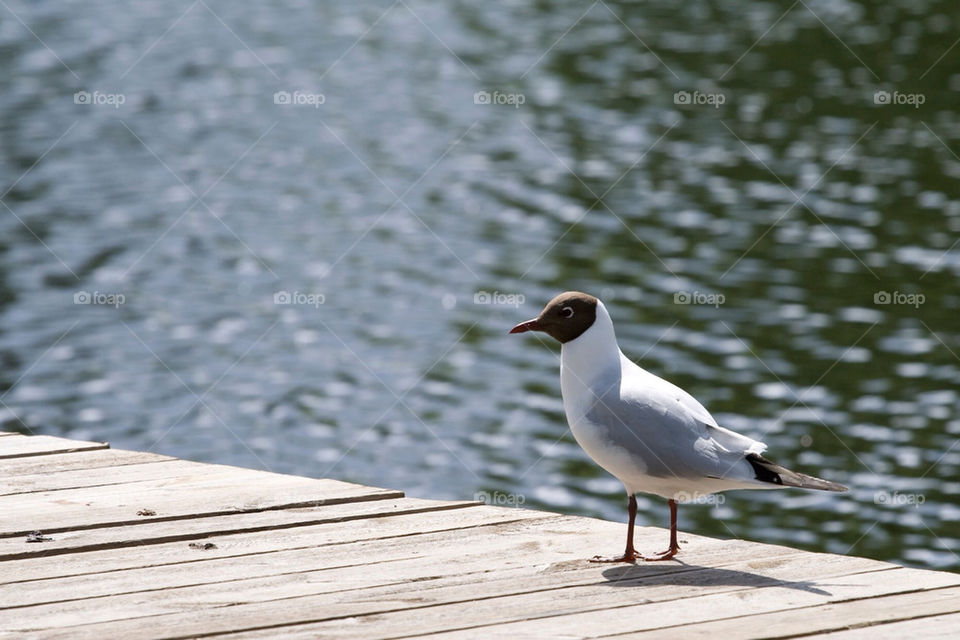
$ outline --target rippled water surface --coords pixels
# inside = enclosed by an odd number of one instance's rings
[[[484,491],[492,500],[624,520],[622,487],[585,457],[567,429],[560,401],[557,346],[505,332],[563,289],[585,289],[607,302],[626,354],[696,395],[724,425],[768,442],[773,459],[852,486],[850,495],[734,491],[714,503],[681,508],[681,529],[956,570],[960,567],[960,419],[957,414],[960,373],[960,127],[958,121],[960,6],[944,2],[671,3],[284,2],[261,5],[204,0],[194,3],[9,2],[0,12],[0,401],[0,429],[108,440],[116,447],[403,489],[413,496],[464,499]],[[641,500],[642,523],[666,525],[666,505],[654,498]],[[78,291],[92,295],[94,304],[74,304]],[[284,290],[293,304],[274,303]]]

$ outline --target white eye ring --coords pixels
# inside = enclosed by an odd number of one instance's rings
[[[574,316],[574,312],[573,308],[569,306],[566,306],[561,309],[561,315],[565,318],[571,318]]]

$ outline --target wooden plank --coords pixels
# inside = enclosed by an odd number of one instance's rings
[[[87,469],[98,469],[108,467],[176,459],[158,454],[109,448],[61,454],[52,454],[10,459],[0,461],[0,478],[14,478],[21,476]],[[6,484],[7,480],[0,480]]]
[[[717,621],[703,624],[687,625],[680,628],[684,638],[722,638],[729,640],[752,638],[761,634],[766,638],[784,638],[842,629],[849,626],[866,624],[875,625],[879,623],[960,611],[960,586],[878,597],[863,598],[850,601]],[[626,637],[639,638],[675,638],[679,629],[664,629],[654,633],[634,634]],[[922,638],[927,639],[926,626],[922,620],[914,623],[913,628]],[[870,639],[877,638],[876,634],[882,627],[870,626]],[[954,626],[952,637],[956,638],[960,627]],[[899,638],[908,637],[900,634]]]
[[[471,628],[467,619],[458,623],[454,618],[447,624],[460,624],[462,630],[437,636],[444,639],[476,637],[479,632],[486,637],[521,637],[537,634],[550,637],[565,633],[581,636],[601,637],[655,629],[660,636],[676,638],[679,632],[686,639],[688,629],[696,623],[737,616],[741,629],[754,624],[755,616],[770,613],[777,617],[792,609],[846,601],[856,601],[900,593],[949,587],[960,583],[960,575],[896,567],[892,569],[845,575],[828,575],[821,563],[825,554],[804,554],[792,574],[747,571],[741,578],[731,577],[741,583],[736,589],[717,589],[694,584],[686,585],[680,599],[662,601],[656,597],[656,587],[642,581],[634,597],[642,602],[638,604],[613,606],[608,597],[586,606],[569,603],[559,598],[553,611],[531,612],[523,603],[529,619],[488,628],[496,620],[490,617]],[[393,614],[382,616],[371,625],[357,624],[356,629],[375,633],[389,623],[421,634],[437,625],[438,609],[433,609],[424,623],[407,622]],[[747,629],[753,631],[752,637],[770,637],[767,629],[758,625]],[[786,582],[779,586],[756,580],[758,574]],[[330,624],[311,626],[311,631],[330,629]]]
[[[197,603],[211,607],[255,600],[267,601],[307,594],[337,593],[327,601],[333,615],[370,610],[398,600],[409,602],[408,606],[424,606],[435,599],[461,601],[490,595],[477,587],[478,576],[491,593],[514,594],[520,585],[529,590],[531,579],[538,579],[546,586],[596,583],[599,567],[584,560],[578,539],[584,528],[584,522],[572,522],[567,518],[555,518],[550,521],[511,523],[470,532],[468,546],[461,531],[349,544],[322,550],[286,551],[246,558],[231,558],[185,571],[179,567],[180,580],[194,576],[194,582],[212,575],[222,582],[182,588],[161,589],[149,572],[127,573],[141,592],[145,584],[158,586],[157,591],[122,596],[4,610],[3,617],[8,625],[34,624],[35,628],[172,613],[177,610],[190,617],[197,613]],[[538,564],[544,557],[542,541],[547,532],[566,542],[564,553],[549,554],[560,562],[548,567]],[[691,571],[682,565],[666,563],[649,566],[649,571],[659,573]],[[112,576],[105,574],[95,579],[84,575],[83,594],[102,578],[109,580]],[[5,605],[29,585],[11,585],[17,588],[0,598]],[[751,544],[734,545],[741,561],[753,551]],[[270,575],[265,579],[240,579],[244,571]],[[506,559],[491,567],[491,548]],[[587,520],[587,526],[609,530],[608,523]],[[720,553],[729,553],[728,545],[708,540]],[[410,581],[417,583],[417,598],[411,599]],[[768,552],[780,552],[783,548],[770,546]]]
[[[433,562],[432,557],[443,548],[467,558],[462,549],[464,537],[470,535],[471,544],[495,542],[494,536],[510,535],[513,544],[522,537],[527,552],[534,547],[530,542],[542,538],[545,526],[557,535],[583,532],[582,523],[568,523],[564,517],[534,511],[494,508],[464,502],[454,514],[447,507],[442,511],[424,511],[457,503],[402,498],[401,502],[412,502],[407,517],[401,518],[383,511],[374,523],[336,521],[322,527],[310,527],[289,531],[272,531],[266,534],[215,537],[218,553],[183,556],[184,545],[180,545],[172,566],[149,565],[141,569],[101,571],[74,576],[79,579],[97,583],[97,593],[120,593],[111,583],[126,586],[136,590],[160,588],[166,573],[176,582],[182,579],[183,562],[193,562],[191,584],[215,582],[236,578],[235,573],[226,576],[216,571],[218,561],[226,560],[225,568],[232,572],[245,571],[242,563],[253,563],[253,575],[273,575],[285,572],[284,566],[305,571],[341,565],[358,566],[411,559],[425,566]],[[35,580],[31,586],[6,565],[4,582],[15,588],[4,591],[0,584],[0,607],[47,600],[46,595],[41,599],[38,593],[53,593],[48,586],[72,583],[70,578]],[[554,560],[551,572],[591,566],[583,559],[581,546],[571,539],[571,546],[564,551],[566,564]],[[483,561],[479,566],[490,576],[504,564],[491,566],[485,551],[478,556]],[[465,561],[445,562],[448,571],[461,572]],[[728,553],[730,545],[707,539],[707,543]],[[740,559],[748,552],[744,543],[732,546]],[[781,553],[784,548],[769,546],[768,553]],[[338,549],[325,549],[318,555],[320,546],[341,545]],[[127,576],[148,574],[150,579],[138,580]],[[423,548],[429,544],[432,556],[424,557]],[[516,566],[517,559],[512,556],[506,566]],[[663,564],[662,568],[675,570],[677,565]],[[156,554],[151,551],[140,555],[151,558]],[[371,523],[377,531],[364,530]],[[290,558],[290,565],[283,565],[284,558]],[[93,595],[94,591],[85,591],[85,596]],[[497,527],[495,534],[490,527]]]
[[[399,582],[401,588],[408,589],[411,580],[419,581],[444,576],[462,577],[470,572],[490,572],[489,554],[485,552],[464,552],[462,530],[418,534],[390,539],[375,539],[323,548],[280,549],[272,552],[207,560],[201,559],[189,564],[82,576],[69,579],[14,584],[0,590],[0,610],[7,625],[32,620],[51,626],[77,621],[72,617],[91,609],[102,611],[96,617],[104,620],[171,612],[176,609],[194,611],[194,598],[211,604],[221,600],[233,601],[238,591],[271,593],[278,591],[288,594],[299,589],[311,593],[326,593]],[[471,540],[486,548],[506,533],[527,528],[528,521],[499,523],[490,521],[470,532]],[[522,536],[513,536],[505,549],[530,559],[538,553],[528,544],[534,533],[528,532]],[[54,606],[37,606],[25,593],[35,594],[37,601],[55,602]],[[475,508],[464,511],[475,515],[482,514],[486,509]],[[118,597],[86,599],[102,594]],[[430,547],[430,556],[424,558],[424,547]],[[72,587],[50,586],[52,582]],[[74,602],[80,595],[85,601]]]
[[[109,448],[109,444],[102,442],[90,442],[74,440],[50,436],[26,436],[15,434],[0,439],[0,460],[14,458],[75,452]]]
[[[503,519],[507,514],[495,513],[479,508],[461,508],[453,515],[448,508],[441,512],[456,519],[457,533],[452,535],[449,530],[425,531],[399,537],[389,542],[381,539],[370,539],[360,542],[341,541],[342,549],[323,549],[319,546],[279,548],[253,553],[244,553],[251,541],[234,542],[225,537],[216,539],[216,548],[199,553],[181,542],[176,563],[61,577],[55,580],[19,581],[0,585],[0,610],[42,604],[210,584],[254,578],[263,578],[329,570],[350,575],[351,584],[380,584],[381,576],[368,565],[388,562],[409,564],[410,574],[403,579],[412,579],[428,565],[414,547],[415,543],[402,540],[419,536],[428,536],[419,540],[440,543],[453,550],[454,546],[450,541],[462,535],[466,528],[477,528],[471,535],[488,536],[518,523]],[[459,576],[470,572],[460,562],[449,562],[446,571]],[[339,573],[329,589],[338,591],[348,587]],[[405,514],[406,521],[421,521],[415,516],[430,512],[411,512]],[[451,525],[438,519],[434,527]],[[264,537],[260,544],[272,542]],[[479,566],[489,571],[488,563]],[[398,516],[386,516],[396,521]]]
[[[287,549],[319,549],[326,546],[378,539],[387,539],[439,531],[455,532],[466,528],[536,519],[557,518],[555,514],[519,509],[484,507],[478,504],[401,498],[368,502],[339,504],[320,507],[234,515],[173,522],[152,522],[136,528],[136,536],[132,538],[130,528],[122,527],[56,535],[54,541],[42,545],[25,543],[22,539],[6,541],[17,545],[7,547],[8,552],[60,543],[62,538],[76,534],[80,540],[67,540],[66,544],[76,543],[54,562],[40,560],[38,551],[24,559],[11,559],[15,553],[1,559],[0,584],[100,573],[210,559],[243,556]],[[184,551],[190,540],[214,541],[218,548],[205,551],[199,556],[191,551],[185,558]],[[418,514],[416,518],[408,518],[407,514]],[[132,544],[137,546],[134,550],[125,548]]]
[[[908,620],[895,622],[871,621],[863,626],[819,635],[815,637],[824,640],[900,640],[913,637],[925,640],[956,640],[960,627],[960,613],[951,614],[917,617]]]
[[[358,485],[332,480],[312,479],[217,465],[200,465],[208,468],[188,475],[101,488],[96,487],[4,496],[0,496],[0,512],[3,516],[1,537],[19,537],[35,530],[52,533],[84,528],[142,524],[146,520],[137,514],[138,510],[149,509],[157,513],[152,519],[179,519],[284,508],[403,497],[402,492]]]
[[[460,602],[417,609],[389,610],[387,601],[381,613],[355,616],[345,627],[345,619],[283,627],[284,638],[310,638],[331,637],[346,638],[379,637],[383,638],[414,637],[437,633],[438,638],[590,637],[647,625],[683,624],[673,614],[674,609],[683,612],[713,605],[708,600],[725,601],[720,612],[738,610],[738,603],[761,593],[769,606],[775,608],[778,592],[790,590],[779,586],[775,592],[747,584],[710,585],[718,569],[705,569],[596,588],[603,591],[589,595],[582,589],[560,589],[525,596],[474,600],[467,598]],[[774,580],[787,580],[799,585],[814,579],[818,585],[834,588],[850,583],[851,575],[832,575],[828,566],[810,565],[805,553],[777,561],[789,561],[790,573],[779,572]],[[895,568],[862,574],[849,590],[852,598],[884,590],[909,590],[915,586],[909,577],[893,575],[906,569]],[[671,637],[685,637],[682,626],[674,626]],[[275,605],[282,609],[291,603],[277,601]],[[222,612],[208,611],[214,621]],[[261,631],[236,637],[255,637]],[[707,596],[687,597],[709,592]],[[710,616],[711,608],[701,614]],[[807,594],[822,599],[823,595]],[[456,630],[443,633],[443,628]]]
[[[570,586],[565,571],[546,571],[546,582],[527,587],[525,580],[549,568],[537,562],[545,557],[543,541],[567,545],[565,555],[545,554],[569,563],[574,554],[582,554],[583,523],[564,518],[519,537],[495,532],[482,541],[471,536],[468,544],[459,536],[444,546],[433,542],[415,545],[423,563],[434,562],[456,575],[461,559],[475,553],[482,566],[490,566],[492,559],[504,565],[511,562],[525,574],[505,580],[480,580],[432,589],[421,579],[411,588],[407,566],[394,573],[392,561],[375,563],[377,579],[393,577],[395,583],[379,589],[364,588],[317,594],[329,587],[323,574],[304,574],[299,579],[241,581],[131,596],[98,599],[96,608],[84,603],[71,613],[70,603],[6,611],[5,616],[11,625],[29,623],[34,630],[48,624],[77,623],[121,615],[143,615],[157,607],[165,614],[66,627],[62,636],[54,632],[51,637],[78,637],[126,636],[163,628],[171,638],[301,623],[308,620],[328,620],[305,630],[306,636],[389,637],[399,631],[415,635],[554,614],[559,611],[634,605],[639,600],[636,591],[622,584],[613,589],[603,573],[611,568],[575,559],[576,570],[584,573],[586,584]],[[622,567],[639,574],[626,580],[635,587],[642,584],[644,599],[671,600],[688,597],[693,592],[719,592],[749,589],[758,581],[779,585],[800,575],[807,579],[848,574],[852,570],[890,566],[863,559],[829,556],[813,567],[806,555],[787,549],[791,556],[765,561],[765,572],[774,576],[751,580],[741,571],[685,567],[677,563],[646,564],[641,567]],[[740,552],[748,557],[741,561],[746,568],[758,562],[751,557],[751,545],[746,542]],[[356,618],[345,628],[345,618]],[[563,629],[546,634],[552,638]]]
[[[167,479],[187,475],[195,477],[221,474],[225,472],[222,466],[165,458],[156,461],[150,461],[113,467],[62,471],[53,471],[9,477],[0,489],[0,496],[96,487],[104,487],[106,491],[113,491],[116,485],[139,483],[152,480]]]

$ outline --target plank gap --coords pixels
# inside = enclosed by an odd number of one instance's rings
[[[59,491],[64,491],[80,489],[88,489],[121,486],[122,485],[133,485],[145,483],[154,482],[154,478],[144,478],[146,479],[129,480],[125,481],[121,480],[62,487],[42,487],[34,489],[29,489],[12,493],[0,494],[0,496],[18,496],[36,493],[51,493]],[[173,462],[178,460],[171,458],[167,460],[159,460],[147,463],[140,463],[132,462],[125,464],[119,464],[102,468],[105,470],[141,464],[149,464],[149,465]],[[71,470],[60,472],[50,472],[51,474],[58,473],[69,474],[76,470]],[[5,537],[5,534],[0,534],[0,537]]]
[[[102,450],[110,448],[108,443],[93,443],[87,447],[87,445],[57,449],[53,449],[40,451],[29,451],[10,454],[6,454],[0,453],[0,460],[7,460],[57,454],[75,453],[87,451]]]
[[[0,561],[50,557],[60,555],[135,547],[203,539],[221,536],[289,529],[293,528],[396,516],[415,515],[430,512],[485,506],[481,503],[468,502],[406,510],[401,512],[394,512],[340,516],[333,518],[232,529],[227,529],[160,536],[155,538],[113,542],[50,550],[46,554],[42,551],[17,554],[0,555]],[[341,544],[347,544],[347,542],[332,543],[299,547],[293,547],[277,551],[283,551]],[[379,539],[397,538],[421,534],[417,533],[408,533],[385,537]],[[257,555],[270,552],[256,552],[223,557],[241,557]],[[22,581],[11,581],[3,584],[15,584],[35,581],[31,579]],[[116,569],[105,572],[98,572],[84,575],[94,575],[116,571],[122,571],[127,569]],[[346,500],[343,502],[364,502],[382,498],[378,497],[370,500]],[[523,522],[527,520],[501,521],[493,524],[503,524],[509,522]],[[53,580],[66,576],[55,576],[36,580]],[[158,517],[142,523],[163,521]],[[164,563],[157,565],[144,566],[164,566],[181,563]],[[184,562],[184,563],[208,560],[203,558]],[[382,499],[395,499],[402,496],[388,496]],[[220,513],[215,515],[236,515]],[[477,526],[492,526],[486,524]]]
[[[152,522],[186,521],[203,518],[302,508],[311,508],[357,502],[362,502],[403,498],[405,494],[401,491],[386,490],[381,493],[337,498],[314,500],[264,507],[255,507],[169,516],[160,516],[143,519],[101,522],[62,528],[45,528],[42,533],[49,534],[146,524]],[[46,557],[72,551],[56,549],[47,554],[41,553],[9,554],[0,556],[0,560],[23,559],[29,557]],[[14,538],[29,535],[31,529],[8,533],[0,533],[0,538]],[[137,540],[131,545],[123,546],[134,546],[141,541]],[[208,533],[203,537],[209,537]]]
[[[796,638],[816,636],[832,633],[863,629],[874,629],[882,633],[884,625],[891,625],[930,618],[953,615],[960,613],[960,607],[957,611],[951,612],[924,613],[909,617],[877,621],[872,621],[840,626],[827,630],[814,630],[807,632],[798,632],[792,633],[788,636],[781,636],[778,638]]]

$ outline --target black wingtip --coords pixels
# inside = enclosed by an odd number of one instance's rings
[[[783,485],[783,481],[779,473],[774,470],[776,466],[770,461],[755,453],[751,453],[746,456],[746,460],[750,463],[753,468],[757,480],[774,484]]]
[[[849,490],[846,486],[787,469],[755,453],[745,455],[746,460],[750,463],[754,470],[757,480],[783,486],[837,492],[844,492]]]

